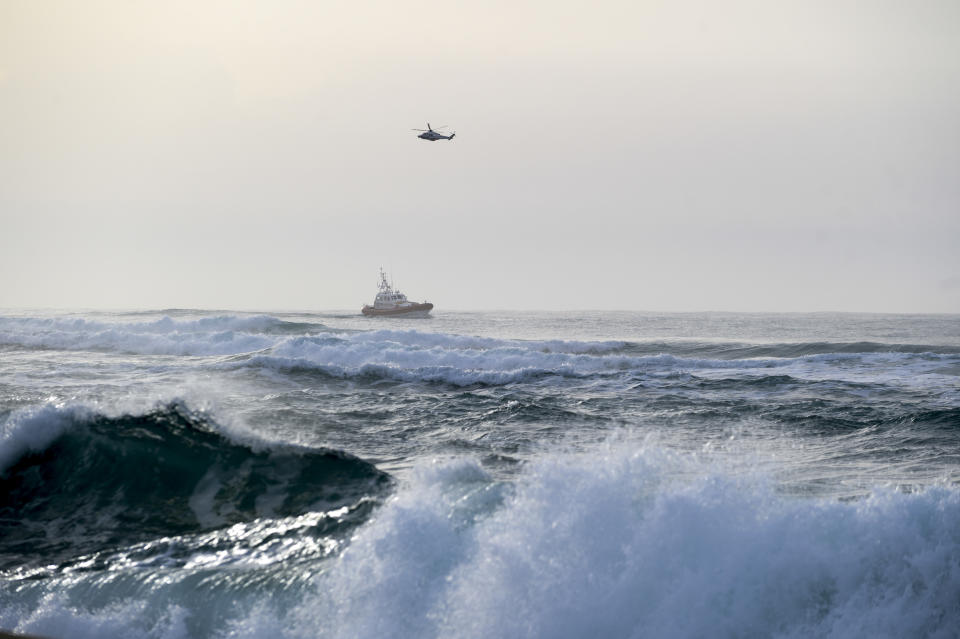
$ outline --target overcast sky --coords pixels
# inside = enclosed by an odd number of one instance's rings
[[[960,312],[960,1],[770,1],[407,1],[0,1],[0,307],[120,308],[357,309],[374,297],[378,266],[387,267],[403,292],[444,309],[573,309]],[[457,132],[456,140],[429,143],[414,137],[427,121]]]

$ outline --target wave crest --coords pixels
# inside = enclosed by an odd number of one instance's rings
[[[462,471],[422,475],[382,509],[323,580],[321,594],[300,609],[300,631],[323,619],[326,636],[490,637],[495,636],[575,637],[589,636],[726,637],[742,636],[803,637],[949,636],[960,623],[960,491],[942,486],[909,495],[882,488],[863,501],[799,500],[782,496],[760,478],[736,478],[713,471],[690,483],[670,478],[683,470],[672,456],[653,450],[537,460],[507,497],[490,498],[496,487]]]
[[[84,408],[41,408],[9,431],[0,448],[9,463],[0,479],[0,557],[19,565],[25,557],[45,558],[67,557],[153,538],[202,531],[262,517],[287,516],[348,506],[368,496],[381,493],[391,482],[389,476],[363,460],[337,450],[274,445],[258,451],[223,436],[208,417],[176,402],[143,414],[109,417]],[[43,428],[41,436],[24,434]]]

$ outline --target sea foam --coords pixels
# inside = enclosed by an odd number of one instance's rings
[[[476,384],[503,385],[547,377],[576,378],[588,376],[653,375],[683,371],[759,371],[787,368],[793,377],[821,379],[826,368],[834,378],[856,382],[889,381],[911,385],[925,384],[918,376],[947,370],[957,363],[957,353],[904,352],[880,351],[873,347],[859,350],[848,344],[837,344],[837,352],[824,352],[820,342],[812,353],[797,348],[752,350],[736,347],[715,357],[698,356],[683,345],[661,344],[663,352],[649,351],[649,345],[620,341],[522,340],[391,329],[338,333],[321,325],[288,322],[271,316],[222,315],[192,319],[163,318],[141,322],[108,322],[76,318],[0,318],[0,344],[42,349],[93,350],[151,355],[218,357],[225,361],[212,364],[226,368],[258,367],[284,371],[312,370],[337,378],[385,379],[403,382],[445,383],[460,386]]]
[[[0,422],[0,473],[4,472],[10,465],[27,453],[40,452],[64,432],[75,424],[86,421],[94,416],[94,411],[87,405],[76,403],[47,402],[39,405],[31,406],[13,411]]]
[[[744,637],[952,637],[960,623],[960,495],[956,488],[936,487],[912,495],[881,487],[861,502],[787,498],[762,478],[740,478],[713,471],[691,481],[678,481],[675,456],[648,449],[626,453],[617,451],[537,460],[506,497],[496,485],[477,481],[481,470],[458,461],[418,475],[359,534],[335,566],[318,581],[318,593],[304,602],[297,623],[276,624],[290,630],[289,636],[322,636],[383,637]],[[247,636],[238,620],[235,636]]]
[[[241,607],[217,602],[218,616],[207,618],[203,609],[185,615],[177,603],[190,597],[183,587],[159,582],[129,591],[96,576],[115,597],[113,605],[95,610],[51,592],[26,615],[9,608],[1,617],[18,631],[55,634],[76,620],[82,632],[113,636],[181,637],[198,633],[222,637],[552,637],[833,637],[838,638],[955,637],[960,619],[960,490],[940,484],[912,494],[878,486],[867,498],[851,501],[786,496],[769,477],[731,473],[715,463],[653,447],[618,443],[577,454],[547,454],[528,464],[514,483],[495,482],[476,462],[462,458],[422,464],[356,534],[342,555],[311,565],[291,564],[287,570],[313,573],[313,585],[259,595]]]

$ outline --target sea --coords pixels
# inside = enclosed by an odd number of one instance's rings
[[[180,309],[121,311],[0,311],[0,629],[51,638],[458,638],[861,638],[960,637],[960,315],[583,312],[454,312],[437,309],[427,318],[365,318],[357,312],[250,312]]]

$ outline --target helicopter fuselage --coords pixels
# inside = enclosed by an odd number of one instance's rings
[[[446,136],[438,133],[432,130],[427,131],[422,133],[417,137],[428,141],[447,140],[452,140],[456,133]]]

